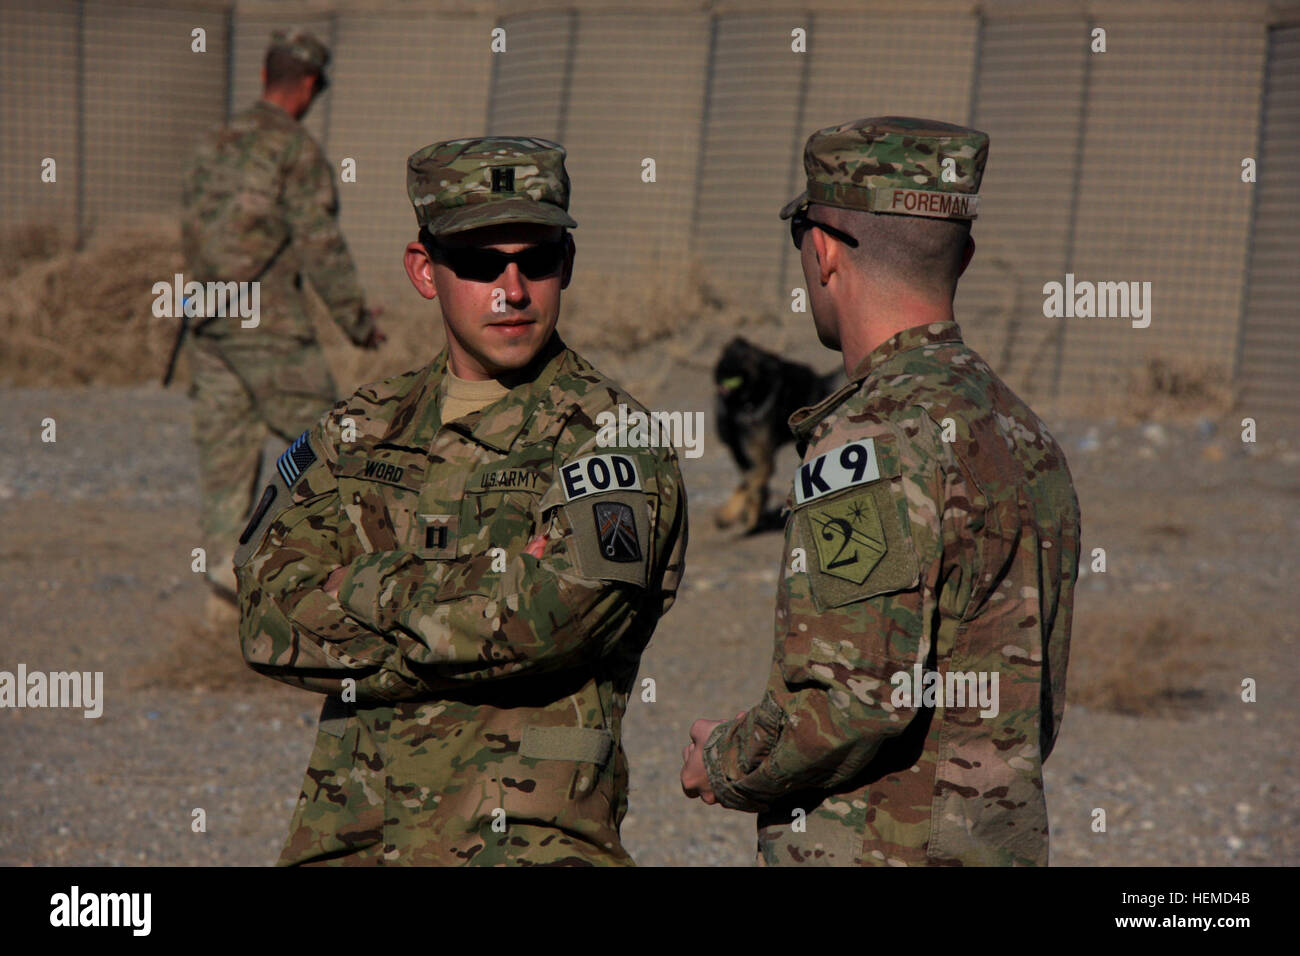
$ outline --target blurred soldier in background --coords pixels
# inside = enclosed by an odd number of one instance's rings
[[[1079,546],[1080,512],[1064,454],[1043,423],[963,341],[951,309],[958,280],[974,253],[969,224],[976,217],[989,137],[978,130],[908,117],[880,117],[820,129],[805,145],[806,191],[784,207],[808,286],[815,329],[822,344],[842,352],[849,385],[789,418],[802,460],[790,497],[775,624],[775,656],[766,694],[759,704],[729,721],[697,720],[683,755],[682,789],[706,802],[758,813],[759,862],[770,865],[1046,865],[1049,856],[1042,768],[1060,729]]]
[[[327,84],[328,49],[308,32],[294,30],[273,32],[263,71],[264,93],[259,101],[204,138],[186,168],[183,183],[182,241],[187,280],[202,282],[259,282],[260,312],[255,322],[236,315],[194,317],[188,344],[195,402],[194,432],[199,451],[203,538],[208,580],[217,594],[233,602],[236,586],[232,563],[237,538],[250,511],[261,462],[273,460],[293,438],[312,425],[337,398],[335,386],[305,307],[302,279],[307,278],[348,338],[359,347],[375,349],[385,338],[364,302],[356,271],[337,222],[338,204],[333,171],[318,145],[298,122]]]

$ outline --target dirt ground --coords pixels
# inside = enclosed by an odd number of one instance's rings
[[[6,596],[0,633],[0,669],[104,671],[106,702],[99,720],[64,709],[1,712],[5,773],[0,779],[0,864],[269,864],[278,853],[314,736],[319,700],[244,670],[233,634],[204,631],[205,587],[189,566],[197,535],[196,464],[184,391],[147,386],[0,387],[0,592]],[[1240,441],[1240,415],[1149,425],[1044,415],[1068,454],[1082,506],[1085,555],[1104,547],[1108,569],[1079,581],[1065,722],[1046,770],[1054,865],[1272,865],[1300,863],[1300,763],[1295,759],[1300,673],[1296,666],[1297,573],[1295,541],[1300,534],[1300,444],[1292,424],[1261,420],[1258,444]],[[695,716],[725,717],[758,701],[769,668],[780,532],[742,538],[714,531],[709,517],[736,481],[733,465],[712,432],[707,354],[666,371],[650,355],[593,348],[588,356],[653,407],[709,412],[703,457],[682,460],[692,517],[686,584],[644,657],[641,672],[658,684],[655,703],[632,702],[625,739],[632,770],[631,808],[623,830],[627,847],[643,865],[750,865],[754,854],[753,818],[683,799],[677,780],[681,747]],[[1258,702],[1241,701],[1242,679],[1258,682]],[[44,418],[56,419],[57,442],[40,441]],[[206,811],[206,833],[191,831],[194,808]],[[1092,831],[1095,808],[1107,811],[1106,833]],[[790,475],[796,459],[786,447],[778,474]],[[809,355],[827,369],[835,357],[823,352]]]

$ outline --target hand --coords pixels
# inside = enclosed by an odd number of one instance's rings
[[[683,749],[683,766],[680,777],[682,788],[686,796],[691,798],[698,797],[707,805],[714,805],[719,802],[712,789],[703,761],[703,747],[716,727],[726,721],[718,720],[698,719],[694,722],[690,731],[691,743]],[[736,719],[743,717],[746,711],[741,711],[736,715]]]
[[[683,749],[683,766],[680,776],[681,784],[684,794],[690,798],[699,797],[705,804],[712,805],[717,804],[717,799],[710,787],[707,772],[703,763],[701,748],[694,741]],[[697,726],[702,721],[696,721]]]
[[[337,599],[343,578],[346,574],[348,570],[346,566],[337,568],[331,572],[322,586],[322,589],[332,597]]]

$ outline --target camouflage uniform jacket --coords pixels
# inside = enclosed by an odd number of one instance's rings
[[[204,325],[202,335],[222,337],[238,333],[241,342],[313,341],[316,337],[302,300],[301,278],[306,277],[325,303],[331,316],[356,345],[367,341],[374,323],[363,309],[363,295],[349,251],[338,226],[338,200],[333,171],[319,147],[300,123],[279,107],[261,100],[203,139],[185,169],[182,192],[182,243],[187,279],[202,282],[261,282],[260,323],[256,328],[240,328],[237,318],[217,318]]]
[[[447,352],[425,368],[362,388],[335,407],[280,459],[271,508],[255,515],[235,561],[240,588],[242,650],[252,668],[285,683],[327,694],[317,741],[281,862],[514,863],[629,864],[618,830],[627,808],[627,764],[621,745],[621,724],[643,649],[676,595],[687,539],[685,492],[673,450],[599,447],[597,419],[602,411],[641,407],[555,337],[536,362],[537,376],[491,405],[449,423],[441,423],[438,398]],[[321,588],[331,570],[347,565],[337,601]],[[540,561],[523,548],[541,533],[547,541]],[[347,679],[356,681],[356,703],[345,702]]]
[[[761,705],[715,729],[705,745],[704,763],[719,801],[727,807],[758,812],[760,862],[771,865],[1047,864],[1049,838],[1041,765],[1054,745],[1065,704],[1065,676],[1079,545],[1079,508],[1063,453],[1039,419],[963,341],[955,321],[905,329],[868,355],[844,389],[790,417],[803,457],[791,496],[776,613],[774,666]],[[996,689],[997,711],[982,717],[975,686],[957,674],[984,673],[988,693]],[[930,671],[939,673],[944,693],[935,695]]]

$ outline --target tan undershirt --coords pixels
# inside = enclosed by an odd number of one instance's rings
[[[475,381],[461,379],[447,368],[442,384],[441,418],[444,423],[457,419],[483,408],[504,397],[510,390],[494,379]]]

